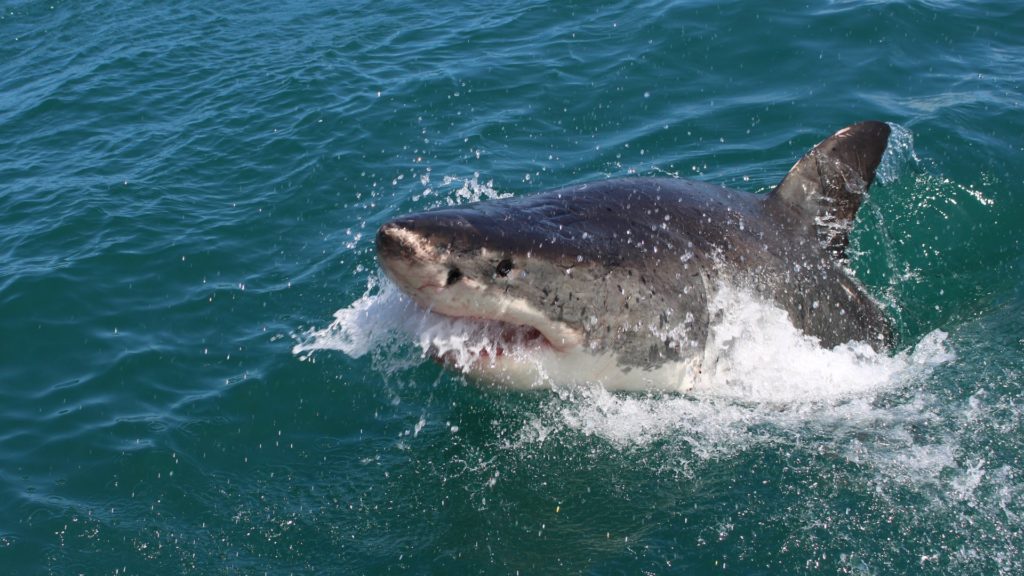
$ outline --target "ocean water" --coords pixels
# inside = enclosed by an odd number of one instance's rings
[[[5,1],[0,14],[0,574],[803,574],[1022,574],[1024,553],[1024,5],[995,1],[625,2],[123,2]],[[807,148],[844,125],[871,117],[893,125],[892,145],[853,234],[851,267],[891,314],[899,331],[899,350],[881,357],[854,345],[829,352],[795,332],[775,311],[737,293],[719,304],[726,314],[714,337],[727,360],[708,384],[684,395],[614,394],[588,388],[525,393],[482,388],[424,358],[421,335],[428,324],[379,275],[372,250],[375,227],[394,215],[604,178],[637,175],[704,179],[751,191],[768,191]]]

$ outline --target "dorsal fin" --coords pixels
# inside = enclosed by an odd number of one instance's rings
[[[814,147],[794,165],[779,185],[770,194],[766,202],[772,209],[801,224],[813,227],[824,249],[840,259],[845,258],[849,232],[862,201],[875,176],[875,171],[886,149],[890,128],[884,123],[876,121],[865,121],[840,130]]]

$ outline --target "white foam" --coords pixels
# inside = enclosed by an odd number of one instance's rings
[[[938,331],[926,337],[911,355],[908,351],[892,356],[877,352],[864,342],[851,342],[829,349],[821,347],[815,338],[805,335],[792,325],[786,312],[743,291],[729,286],[721,286],[711,304],[711,314],[719,318],[712,327],[706,347],[702,388],[709,394],[742,401],[783,403],[788,404],[812,401],[834,400],[878,391],[896,382],[914,366],[928,366],[953,359],[943,345],[946,335]]]
[[[873,404],[878,395],[906,386],[936,367],[955,358],[946,343],[946,334],[938,330],[927,335],[912,349],[890,356],[861,343],[851,343],[828,350],[793,327],[783,311],[740,290],[724,287],[712,301],[712,313],[718,318],[710,331],[704,373],[696,388],[687,395],[629,395],[610,393],[596,386],[556,390],[538,419],[525,423],[515,444],[541,442],[552,434],[572,431],[602,438],[616,446],[644,445],[669,437],[681,440],[698,454],[719,455],[765,440],[765,426],[784,434],[806,433],[808,426],[858,430],[881,430],[898,443],[908,421],[914,420],[923,409],[911,402],[880,410]],[[385,372],[417,361],[390,344],[414,343],[422,357],[443,355],[463,369],[479,358],[480,349],[493,354],[502,339],[501,329],[491,325],[448,318],[422,310],[381,275],[369,278],[367,292],[350,306],[337,311],[333,322],[325,328],[308,332],[292,350],[303,360],[318,350],[339,350],[356,359],[381,348]],[[914,461],[948,461],[941,453],[909,455]],[[844,447],[855,460],[861,448],[854,443]]]
[[[292,352],[306,361],[318,350],[338,350],[353,358],[359,358],[376,350],[411,342],[419,348],[421,358],[442,357],[455,367],[464,371],[483,357],[496,358],[499,349],[517,349],[524,335],[509,332],[506,325],[500,323],[475,321],[447,317],[422,309],[380,273],[369,278],[366,293],[349,306],[335,312],[333,322],[325,328],[310,330],[300,337]],[[399,355],[389,360],[397,363],[386,368],[393,368],[406,363]]]
[[[333,322],[325,328],[311,330],[300,336],[299,341],[293,348],[293,353],[303,360],[311,359],[313,353],[319,350],[335,350],[340,351],[353,358],[359,358],[389,341],[392,337],[391,332],[409,309],[409,303],[403,302],[399,292],[394,288],[382,292],[378,290],[379,284],[379,275],[371,275],[368,280],[367,292],[350,305],[335,312]]]

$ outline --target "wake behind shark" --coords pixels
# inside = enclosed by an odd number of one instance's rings
[[[685,390],[697,381],[706,361],[705,346],[715,319],[710,304],[721,286],[740,287],[786,311],[793,325],[829,348],[852,341],[868,343],[877,351],[888,349],[893,338],[889,322],[876,302],[844,269],[849,232],[887,145],[890,128],[882,122],[867,121],[840,130],[803,156],[769,195],[758,195],[701,182],[672,179],[634,178],[585,183],[538,194],[404,216],[383,224],[377,234],[377,256],[385,273],[420,306],[431,312],[480,324],[498,343],[459,368],[485,381],[522,388],[593,382],[611,390]]]

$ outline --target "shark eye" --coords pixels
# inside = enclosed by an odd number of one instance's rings
[[[504,259],[497,264],[496,270],[496,274],[502,277],[506,277],[513,268],[513,262],[509,259]]]
[[[457,268],[451,268],[448,273],[446,282],[446,286],[449,286],[457,282],[461,279],[463,275],[461,271]]]

